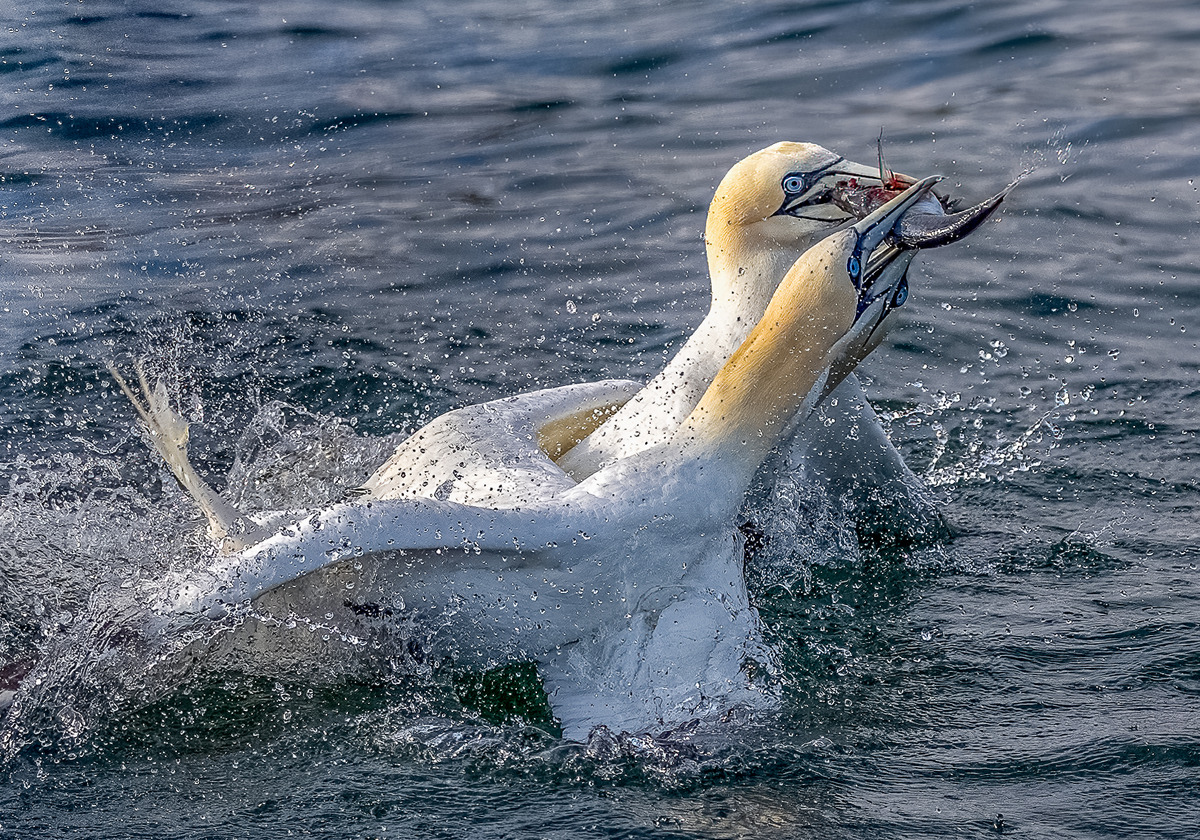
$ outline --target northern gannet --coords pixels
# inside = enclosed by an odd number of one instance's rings
[[[709,208],[705,237],[711,284],[711,305],[708,315],[663,372],[644,386],[623,379],[573,385],[521,395],[515,405],[505,402],[470,406],[442,415],[401,443],[361,488],[375,499],[430,498],[496,507],[514,507],[554,495],[611,462],[664,442],[678,429],[719,370],[758,321],[785,273],[812,244],[858,215],[834,190],[847,181],[884,187],[884,167],[873,168],[850,161],[814,143],[779,142],[737,162],[722,179]],[[823,407],[824,416],[795,434],[792,460],[804,459],[817,472],[864,497],[881,483],[892,498],[903,498],[900,489],[919,486],[879,424],[859,384],[851,377]],[[116,369],[111,371],[150,429],[152,443],[209,519],[209,534],[224,539],[227,548],[237,550],[265,534],[264,524],[244,517],[201,480],[186,458],[187,424],[171,410],[164,386],[150,388],[139,368],[138,374],[148,404],[142,408]],[[525,448],[552,440],[546,450],[558,464],[553,470],[523,457]],[[937,199],[927,195],[914,210],[941,213]],[[515,465],[528,465],[533,473],[521,476]]]
[[[757,324],[785,273],[811,245],[853,217],[830,200],[836,183],[849,178],[881,182],[880,171],[849,161],[815,143],[780,142],[746,157],[731,168],[718,185],[706,218],[705,239],[711,286],[711,302],[708,314],[665,369],[600,427],[557,460],[577,480],[590,475],[608,463],[650,447],[668,438],[691,412],[719,370]]]
[[[884,320],[907,296],[906,270],[911,253],[885,243],[898,221],[928,194],[934,180],[926,178],[857,223],[812,245],[788,270],[752,332],[722,366],[696,405],[664,442],[613,462],[577,484],[552,460],[553,439],[504,450],[512,485],[533,484],[528,505],[495,508],[434,498],[380,499],[368,496],[318,511],[281,513],[243,539],[254,544],[218,558],[165,593],[156,610],[176,622],[201,622],[249,608],[285,617],[299,602],[356,623],[367,613],[410,634],[427,656],[481,668],[516,661],[536,662],[566,737],[580,740],[597,724],[628,732],[659,731],[741,705],[771,707],[774,695],[755,681],[755,661],[769,669],[772,653],[762,640],[759,619],[747,596],[737,515],[753,476],[773,448],[878,342]],[[541,412],[540,396],[530,395],[484,404],[480,417],[502,417],[522,435],[522,400],[531,399]],[[347,574],[356,582],[352,594],[321,576]],[[603,403],[612,395],[597,391],[589,396]],[[488,468],[503,474],[506,463],[494,461]],[[153,425],[153,407],[138,410]],[[555,481],[559,489],[547,494],[539,488]]]
[[[708,209],[705,235],[711,286],[711,307],[708,315],[663,372],[643,387],[623,380],[607,381],[610,401],[595,403],[592,388],[576,386],[539,392],[538,396],[522,395],[523,404],[548,427],[573,429],[573,438],[561,435],[554,458],[570,479],[582,480],[610,462],[666,441],[683,422],[720,369],[758,321],[785,273],[811,245],[853,217],[831,200],[834,185],[849,178],[881,184],[880,171],[847,160],[813,143],[779,142],[736,163],[723,178]],[[478,454],[471,447],[483,431],[476,422],[468,432],[459,426],[473,421],[474,407],[444,415],[403,443],[363,486],[376,499],[434,497],[487,505],[527,503],[530,488],[509,498],[494,486],[495,473],[480,470]]]

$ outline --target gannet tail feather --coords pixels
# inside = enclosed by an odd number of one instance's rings
[[[134,363],[140,395],[123,377],[112,362],[108,362],[108,370],[147,428],[150,442],[177,481],[195,502],[209,523],[209,536],[227,551],[238,551],[257,540],[251,538],[257,529],[243,518],[237,509],[215,491],[196,473],[187,456],[189,424],[171,405],[166,384],[160,379],[151,389],[142,362]]]

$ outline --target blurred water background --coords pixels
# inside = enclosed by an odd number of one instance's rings
[[[872,545],[847,532],[839,550],[813,556],[802,539],[772,548],[786,560],[753,577],[754,593],[784,659],[784,712],[727,742],[667,751],[648,741],[560,742],[539,717],[521,673],[499,687],[371,678],[278,680],[234,671],[206,676],[66,750],[30,750],[0,777],[0,837],[917,837],[1194,838],[1200,805],[1200,592],[1197,543],[1200,290],[1200,13],[1187,0],[816,2],[303,2],[30,2],[7,4],[0,39],[0,663],[20,663],[73,624],[97,586],[152,573],[194,514],[144,446],[104,363],[146,355],[176,382],[193,421],[192,456],[212,483],[263,504],[288,469],[305,478],[288,492],[320,503],[363,477],[395,438],[452,407],[540,387],[608,377],[648,378],[674,351],[708,308],[702,219],[715,185],[732,162],[779,139],[809,140],[870,163],[882,127],[889,164],[912,175],[946,174],[948,190],[977,201],[1032,166],[1000,215],[969,240],[918,260],[902,322],[864,368],[870,392],[912,468],[936,490],[956,538],[920,547]]]

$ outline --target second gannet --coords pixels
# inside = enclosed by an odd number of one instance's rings
[[[879,206],[878,196],[859,196],[865,190],[898,192],[912,180],[886,170],[857,164],[812,143],[780,142],[735,163],[718,186],[708,212],[705,237],[712,289],[710,312],[666,369],[641,389],[625,380],[547,390],[522,397],[500,423],[493,407],[469,406],[442,416],[399,445],[389,459],[364,483],[363,490],[378,499],[435,498],[493,506],[517,506],[560,491],[560,480],[582,480],[608,464],[668,440],[696,404],[718,370],[756,324],[788,268],[818,239],[866,212],[848,204]],[[774,474],[804,472],[806,480],[838,499],[848,496],[861,513],[886,498],[892,519],[915,531],[940,533],[941,517],[884,432],[859,383],[850,376],[824,405],[821,416],[794,430],[782,455],[788,466],[770,471]],[[948,218],[932,192],[920,200],[906,219],[906,248],[915,249],[943,244],[966,235],[995,208],[1002,196]],[[521,439],[509,433],[517,426],[525,430],[524,440],[555,437],[552,457],[567,475],[539,486],[505,480],[489,463]],[[773,492],[769,476],[762,490]],[[524,463],[518,452],[508,460]]]
[[[757,324],[785,273],[810,246],[852,217],[829,199],[836,182],[850,178],[880,181],[878,171],[850,161],[816,144],[780,141],[737,162],[721,180],[710,205],[704,229],[711,288],[711,302],[708,314],[665,369],[599,428],[557,460],[562,468],[580,480],[611,462],[667,440],[692,411],[718,371]]]
[[[709,207],[705,237],[712,290],[710,313],[665,370],[644,387],[622,379],[547,389],[500,403],[473,405],[443,415],[404,441],[361,488],[375,499],[428,498],[510,508],[557,493],[563,481],[574,483],[611,462],[668,440],[694,406],[717,372],[758,321],[785,273],[812,244],[853,217],[833,200],[835,186],[849,179],[882,185],[883,172],[848,160],[814,143],[779,142],[741,160],[724,176]],[[149,428],[152,444],[207,517],[210,535],[222,539],[227,550],[242,548],[264,534],[268,524],[244,516],[200,479],[186,458],[187,424],[171,407],[162,383],[151,389],[139,367],[136,372],[147,403],[143,408],[116,369],[112,373]],[[830,453],[829,460],[855,464],[878,463],[876,476],[886,473],[888,479],[909,475],[901,457],[884,435],[857,383],[850,379],[824,409],[842,422],[817,423],[801,440],[838,442],[816,451]],[[549,453],[566,474],[550,478],[525,449],[554,438]],[[544,482],[519,481],[514,465],[530,464]],[[872,457],[857,457],[843,448],[857,446]],[[917,204],[919,211],[937,200],[926,197]]]
[[[218,619],[245,606],[284,617],[299,602],[351,623],[372,615],[412,635],[427,657],[483,668],[514,661],[536,662],[566,737],[581,739],[597,724],[629,732],[659,731],[744,704],[769,708],[774,696],[755,679],[772,658],[746,591],[737,513],[755,472],[780,439],[872,348],[889,313],[905,299],[907,255],[883,243],[899,219],[926,194],[933,180],[927,178],[847,230],[834,233],[805,252],[786,274],[756,326],[667,441],[615,462],[575,485],[540,446],[528,448],[523,457],[540,460],[541,474],[522,464],[515,482],[542,483],[555,474],[563,489],[519,507],[498,508],[430,498],[384,500],[368,497],[321,510],[278,514],[274,533],[233,554],[222,555],[166,592],[156,609],[174,624]],[[322,574],[334,570],[353,579],[356,587],[329,586]],[[499,414],[519,410],[520,397],[494,404]],[[151,622],[145,634],[159,638],[164,625]]]
[[[546,390],[533,402],[521,402],[546,426],[574,428],[575,439],[562,438],[554,457],[570,478],[581,480],[608,463],[667,440],[694,407],[714,376],[758,321],[785,273],[809,247],[852,217],[830,199],[834,185],[847,179],[881,183],[879,171],[847,160],[813,143],[779,142],[736,163],[723,178],[710,205],[706,223],[706,243],[712,295],[709,314],[665,370],[644,387],[631,390],[627,381],[613,381],[613,399],[604,405],[570,399],[592,392]],[[375,498],[438,497],[494,505],[505,500],[489,486],[480,493],[475,489],[491,483],[492,473],[474,474],[480,463],[468,440],[478,440],[478,423],[466,434],[459,425],[471,423],[477,407],[449,413],[404,442],[363,486]],[[528,502],[527,493],[512,497],[512,504]],[[567,420],[587,417],[587,423]]]

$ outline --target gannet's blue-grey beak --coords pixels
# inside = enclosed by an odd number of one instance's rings
[[[894,296],[907,297],[905,271],[911,259],[911,253],[906,255],[894,240],[893,234],[907,212],[923,199],[941,179],[936,175],[919,181],[862,219],[850,228],[857,237],[856,246],[848,262],[847,271],[859,294],[856,321],[862,318],[873,302],[890,293]],[[903,303],[902,299],[895,302],[897,306]]]
[[[899,247],[893,234],[906,213],[925,197],[940,178],[935,176],[920,180],[849,228],[858,237],[845,268],[858,293],[857,309],[854,322],[848,332],[835,344],[830,353],[831,363],[825,378],[809,396],[810,410],[815,409],[852,370],[882,341],[885,331],[879,328],[890,313],[904,303],[908,294],[907,270],[916,250]]]
[[[917,206],[931,191],[940,178],[935,176],[919,180],[849,228],[858,237],[845,268],[858,293],[857,310],[851,327],[829,352],[830,363],[824,377],[811,391],[799,416],[810,414],[881,341],[886,331],[880,328],[894,310],[904,304],[908,295],[907,269],[917,249],[937,247],[965,237],[993,212],[1016,183],[1015,181],[991,199],[954,217],[925,214]]]

